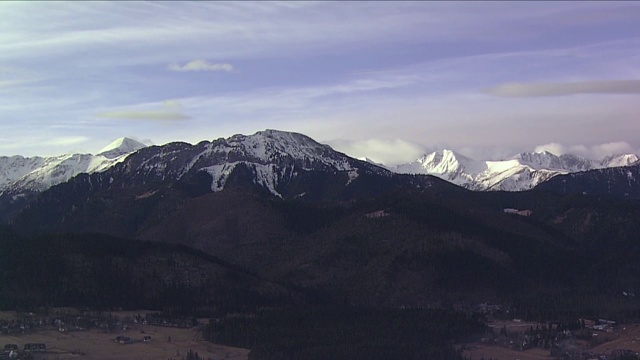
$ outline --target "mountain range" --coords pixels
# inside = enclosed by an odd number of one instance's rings
[[[443,179],[472,190],[481,191],[491,190],[512,191],[528,190],[558,175],[580,172],[597,169],[629,166],[640,163],[640,158],[634,154],[611,155],[599,160],[592,160],[568,154],[558,156],[548,152],[523,152],[509,159],[480,161],[471,159],[451,150],[443,150],[427,154],[412,162],[388,168],[396,173],[421,174],[427,174],[437,176]]]
[[[634,154],[611,155],[599,160],[592,160],[568,154],[558,156],[548,152],[524,152],[505,160],[475,160],[446,149],[426,154],[413,162],[392,166],[376,163],[365,157],[361,160],[399,174],[423,174],[432,175],[474,191],[520,191],[530,189],[556,176],[592,170],[628,166],[640,163],[640,158]],[[288,156],[297,161],[317,162],[335,166],[338,171],[347,172],[351,178],[357,177],[357,171],[350,165],[354,160],[348,157],[329,159],[321,156],[334,152],[329,147],[319,144],[303,135],[272,130],[267,130],[250,136],[236,135],[228,139],[218,139],[207,149],[203,148],[194,164],[186,164],[182,172],[188,172],[191,166],[202,167],[216,179],[214,188],[221,189],[224,185],[227,175],[240,163],[233,156],[246,155],[253,159],[252,171],[256,172],[256,181],[267,187],[272,194],[281,195],[275,187],[284,179],[289,165],[285,164],[277,170],[282,173],[274,174],[272,166],[267,166],[271,157]],[[148,146],[137,141],[124,137],[116,140],[99,151],[97,155],[87,154],[70,154],[51,157],[35,157],[27,158],[20,156],[0,157],[0,194],[11,195],[13,199],[30,194],[40,192],[82,173],[102,172],[121,162],[130,154]],[[201,166],[202,158],[219,158],[206,166]],[[272,140],[261,144],[261,136]],[[221,146],[227,146],[230,150],[221,150]],[[175,176],[182,175],[179,171]]]
[[[39,192],[45,190],[54,185],[64,182],[81,173],[101,172],[124,160],[127,155],[146,146],[145,144],[123,137],[114,141],[102,149],[97,155],[87,154],[71,154],[49,157],[36,157],[26,158],[22,156],[0,157],[0,194],[5,192],[17,195],[26,192]]]

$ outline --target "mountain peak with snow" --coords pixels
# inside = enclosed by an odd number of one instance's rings
[[[619,154],[615,155],[611,155],[604,158],[600,161],[600,166],[604,168],[613,167],[619,167],[635,165],[640,163],[640,157],[635,154]]]
[[[557,155],[547,151],[539,152],[523,152],[505,160],[475,160],[449,149],[445,149],[426,154],[412,162],[389,167],[364,158],[363,163],[299,133],[269,129],[249,135],[236,134],[228,138],[220,138],[211,142],[203,141],[196,145],[174,143],[138,152],[147,145],[127,137],[118,138],[102,149],[97,155],[85,154],[71,154],[44,158],[0,157],[0,193],[20,194],[26,191],[38,192],[65,181],[81,173],[91,173],[102,172],[125,160],[129,155],[137,152],[142,157],[154,155],[145,161],[146,167],[138,168],[133,176],[144,174],[178,178],[191,170],[204,171],[213,176],[212,190],[222,189],[229,176],[238,165],[252,172],[255,177],[254,181],[279,196],[278,187],[299,172],[319,172],[344,173],[347,184],[364,171],[390,175],[383,167],[396,173],[432,175],[472,190],[497,190],[516,191],[527,190],[557,175],[589,170],[640,164],[640,158],[634,154],[613,155],[599,160],[592,160],[569,154]],[[177,152],[185,152],[179,157],[182,161],[175,161]]]
[[[7,192],[14,194],[20,194],[26,191],[37,192],[45,190],[52,186],[62,183],[81,173],[88,173],[101,172],[124,160],[125,156],[147,146],[130,138],[123,137],[114,141],[102,149],[97,155],[87,154],[66,154],[57,156],[24,158],[20,156],[16,156],[9,158],[0,158],[0,194]]]
[[[559,156],[547,151],[537,152],[523,152],[505,160],[474,160],[451,150],[446,149],[426,154],[413,162],[388,168],[397,173],[422,174],[433,175],[472,190],[491,190],[520,191],[529,189],[557,175],[604,168],[634,165],[640,163],[640,158],[634,154],[630,154],[610,156],[600,160],[593,160],[584,158],[571,154],[564,154]]]
[[[141,182],[171,179],[177,180],[202,172],[211,176],[211,191],[219,191],[225,188],[230,180],[232,185],[238,182],[252,183],[278,196],[283,196],[283,189],[307,176],[329,176],[337,176],[347,187],[362,174],[380,174],[384,176],[392,175],[389,171],[357,160],[334,150],[330,146],[321,144],[303,134],[273,130],[264,130],[251,135],[237,134],[227,138],[219,138],[210,142],[205,140],[195,145],[174,143],[147,149],[135,153],[125,159],[127,174],[125,178]]]
[[[108,158],[113,158],[125,154],[131,153],[148,146],[140,142],[127,137],[122,137],[115,140],[100,150],[97,154],[104,156]]]

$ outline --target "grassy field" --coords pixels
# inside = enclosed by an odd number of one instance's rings
[[[90,360],[99,359],[128,359],[132,360],[141,359],[181,359],[186,356],[189,350],[196,352],[204,359],[231,359],[238,360],[247,359],[250,350],[216,345],[202,340],[198,329],[186,329],[135,324],[126,330],[110,333],[95,329],[81,331],[61,332],[51,329],[22,334],[0,334],[0,346],[7,344],[17,344],[21,350],[26,343],[45,343],[48,351],[44,354],[38,354],[34,359],[86,359]],[[142,340],[144,336],[151,336],[152,341],[146,342],[141,341],[128,344],[120,344],[115,341],[116,336],[126,336],[136,340]],[[12,312],[0,313],[0,318],[11,319],[15,316]],[[119,316],[126,316],[127,314],[113,313]]]

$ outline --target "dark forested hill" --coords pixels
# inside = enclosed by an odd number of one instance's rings
[[[580,194],[603,195],[629,199],[640,199],[640,165],[633,165],[633,166],[609,168],[581,172],[558,176],[538,185],[539,189],[551,191],[563,194]]]
[[[65,211],[62,222],[51,222],[38,232],[76,233],[79,239],[94,238],[114,242],[101,234],[145,241],[146,247],[187,246],[261,278],[311,294],[322,302],[374,306],[442,306],[458,302],[469,303],[488,301],[511,302],[522,294],[537,291],[548,294],[560,289],[576,289],[614,296],[638,288],[638,273],[632,260],[640,251],[636,238],[640,209],[632,203],[581,196],[565,196],[539,191],[520,193],[475,193],[446,185],[435,191],[403,188],[382,192],[376,197],[316,202],[299,199],[283,199],[249,188],[236,187],[217,192],[197,192],[197,185],[181,183],[158,183],[118,190],[95,192]],[[33,219],[26,210],[15,222],[16,229],[28,235]],[[531,217],[504,213],[504,207],[532,210]],[[61,236],[31,235],[30,239],[46,242]],[[130,240],[116,240],[123,247]]]
[[[254,310],[258,306],[280,306],[290,304],[306,304],[308,299],[305,294],[282,286],[214,257],[181,245],[161,244],[121,239],[99,234],[62,234],[23,238],[3,226],[0,230],[0,281],[3,285],[0,294],[0,309],[33,309],[44,306],[75,306],[99,309],[127,308],[132,309],[147,308],[186,311],[194,311],[204,307],[218,312]]]

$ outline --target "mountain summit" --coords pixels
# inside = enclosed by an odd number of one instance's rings
[[[267,190],[277,196],[284,196],[294,188],[293,184],[297,184],[308,176],[313,177],[335,174],[348,183],[363,174],[392,174],[380,167],[354,159],[344,154],[333,150],[330,146],[321,144],[302,134],[273,130],[264,130],[251,135],[236,134],[228,138],[220,138],[211,142],[203,141],[195,145],[183,143],[171,143],[164,146],[155,146],[146,148],[139,151],[125,162],[126,177],[132,181],[156,181],[168,179],[179,180],[199,172],[206,173],[212,177],[211,190],[218,191],[234,182],[252,183]]]
[[[136,151],[147,146],[147,145],[132,139],[126,137],[122,137],[115,140],[108,145],[101,149],[97,154],[104,156],[108,158],[112,158],[131,153]]]

